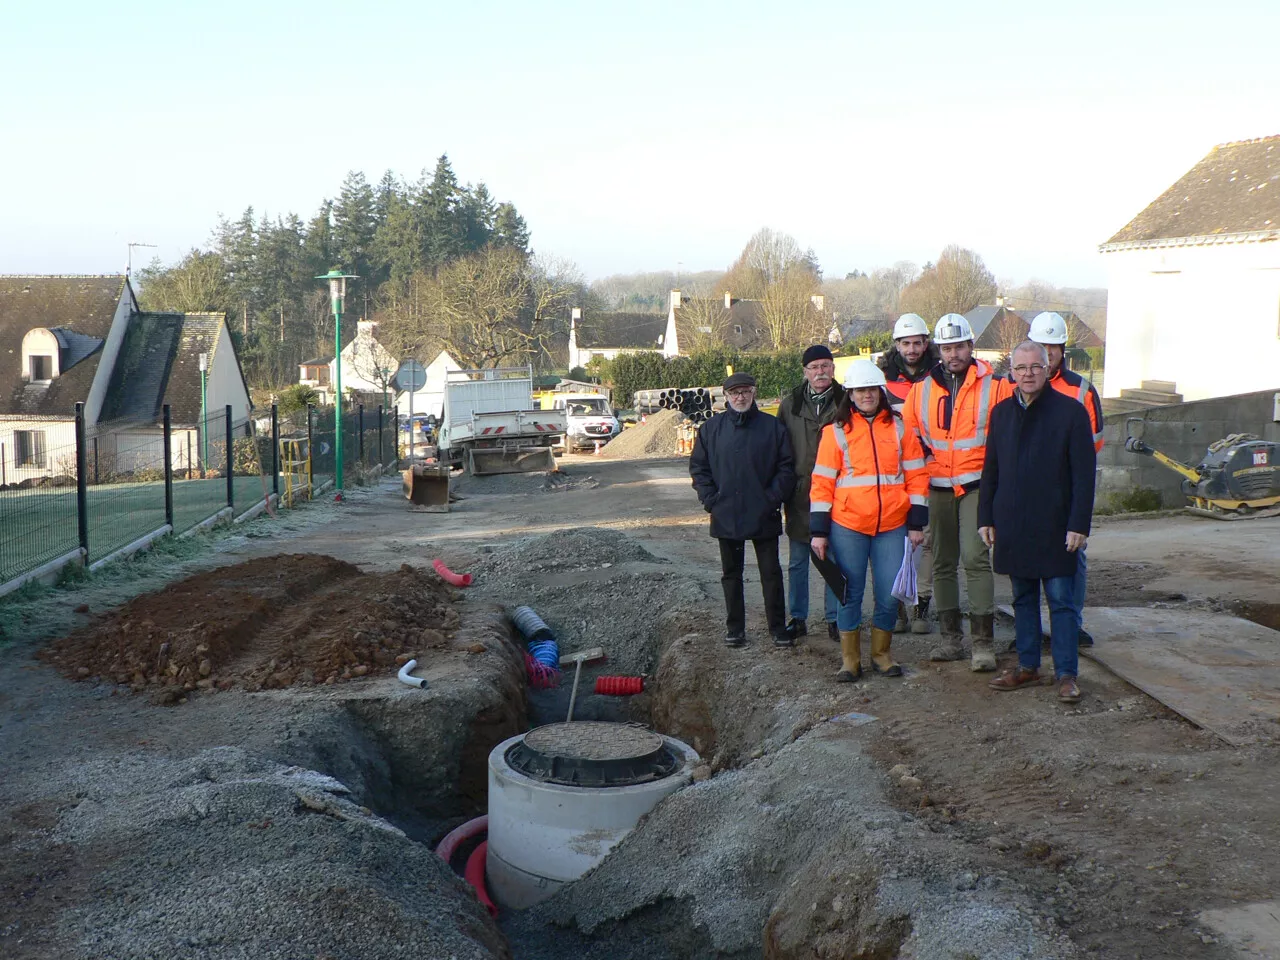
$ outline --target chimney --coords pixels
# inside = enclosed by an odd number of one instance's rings
[[[1005,307],[1005,298],[1002,294],[996,297],[996,307]]]
[[[582,319],[582,308],[576,307],[571,309],[571,325]]]
[[[732,299],[730,291],[725,291],[724,296],[724,308],[727,310],[731,308],[732,304]]]
[[[362,338],[367,336],[372,338],[378,325],[376,321],[357,320],[357,336]]]
[[[677,309],[681,307],[682,303],[682,298],[681,291],[677,290],[670,290],[670,309]]]
[[[820,295],[811,295],[811,301],[816,311],[821,312],[824,310],[824,296],[819,294]]]

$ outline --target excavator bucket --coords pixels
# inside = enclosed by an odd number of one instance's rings
[[[449,504],[449,466],[439,464],[418,464],[403,472],[403,487],[404,495],[414,507],[431,512],[448,512]]]
[[[467,471],[474,476],[521,473],[548,472],[556,469],[552,447],[514,447],[473,448],[468,451],[467,462]]]

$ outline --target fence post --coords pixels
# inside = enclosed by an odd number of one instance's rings
[[[398,404],[392,407],[391,427],[392,431],[392,458],[397,467],[399,466],[399,429]],[[412,424],[410,424],[410,437],[412,440]]]
[[[275,402],[271,405],[271,425],[272,465],[272,491],[279,498],[279,476],[280,472],[279,451],[279,433],[278,406]]]
[[[226,484],[227,506],[232,507],[234,515],[234,478],[233,447],[232,406],[228,403],[225,407],[226,467]]]
[[[171,412],[169,404],[163,404],[163,446],[164,468],[165,522],[171,527],[171,533],[174,529],[173,483],[171,436]]]
[[[95,486],[100,483],[99,464],[99,448],[97,435],[93,439],[93,478]]]
[[[76,469],[77,485],[77,500],[78,534],[80,546],[83,552],[84,564],[88,566],[89,556],[89,540],[87,506],[87,455],[86,432],[83,402],[76,402],[75,407]]]
[[[383,436],[383,428],[384,416],[383,405],[378,405],[378,464],[380,468],[385,462],[383,456],[384,451]]]
[[[306,407],[307,429],[307,466],[308,472],[307,476],[308,494],[309,500],[315,497],[313,471],[314,460],[312,444],[313,440],[312,417],[314,408],[313,404],[308,403]]]
[[[364,419],[364,405],[360,402],[357,409],[357,424],[359,435],[358,448],[359,456],[359,460],[363,465],[365,461]]]

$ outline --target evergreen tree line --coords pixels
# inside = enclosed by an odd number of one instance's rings
[[[433,278],[441,268],[484,250],[523,262],[529,259],[529,230],[514,204],[493,199],[484,183],[460,185],[446,155],[440,157],[431,176],[410,183],[388,170],[375,186],[360,171],[347,174],[336,200],[325,199],[309,222],[292,213],[281,216],[258,215],[251,206],[234,222],[221,217],[207,249],[193,249],[175,265],[165,266],[156,260],[137,274],[144,309],[190,312],[226,312],[248,382],[255,387],[278,387],[297,381],[299,362],[333,353],[333,324],[326,285],[314,279],[336,266],[362,279],[349,286],[342,332],[347,341],[361,316],[372,316],[385,304],[413,300],[424,278]]]

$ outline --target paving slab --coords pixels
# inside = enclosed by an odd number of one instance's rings
[[[1097,662],[1200,727],[1209,730],[1232,745],[1240,746],[1280,736],[1280,632],[1241,618],[1201,610],[1087,607],[1086,618],[1096,646],[1081,649],[1081,655]]]

